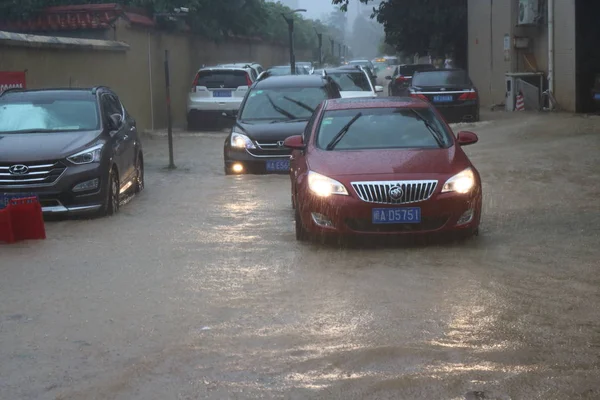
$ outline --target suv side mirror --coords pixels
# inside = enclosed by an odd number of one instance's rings
[[[297,135],[286,138],[284,142],[284,147],[285,147],[296,150],[302,150],[306,147],[304,143],[303,144],[303,139],[301,135]]]
[[[466,131],[462,131],[458,133],[457,137],[457,141],[459,145],[464,146],[474,144],[478,142],[478,137],[475,133]]]
[[[120,129],[123,123],[122,115],[120,114],[115,113],[110,116],[110,121],[109,119],[110,126],[111,127],[109,127],[111,131],[115,131]]]

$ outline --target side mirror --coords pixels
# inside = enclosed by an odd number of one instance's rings
[[[303,144],[303,139],[301,135],[297,135],[286,138],[284,142],[284,147],[290,148],[296,150],[302,150],[306,147],[304,143]]]
[[[383,87],[378,85],[376,86],[375,87],[375,91],[378,93],[383,92]]]
[[[392,80],[392,77],[390,76],[385,76],[385,80]]]
[[[458,133],[457,137],[457,141],[459,145],[464,146],[474,144],[478,142],[478,137],[475,133],[466,131],[462,131]]]
[[[122,126],[123,120],[121,115],[115,113],[110,116],[110,121],[109,119],[110,126],[110,130],[113,131],[119,130]]]

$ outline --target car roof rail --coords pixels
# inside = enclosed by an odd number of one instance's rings
[[[110,88],[106,86],[102,85],[100,85],[92,88],[92,94],[94,95],[96,94],[98,90],[104,89],[106,90],[110,90]]]
[[[325,68],[324,70],[323,68],[322,72],[322,76],[325,77],[329,76],[328,75]]]

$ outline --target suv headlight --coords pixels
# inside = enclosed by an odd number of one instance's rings
[[[231,138],[231,147],[239,149],[255,149],[256,147],[252,141],[249,137],[241,133],[234,130],[232,133]]]
[[[312,192],[321,197],[327,197],[333,194],[338,195],[348,195],[348,192],[343,184],[335,180],[322,175],[315,172],[310,171],[308,175],[308,182],[309,188]]]
[[[77,153],[67,158],[67,160],[74,164],[80,165],[85,164],[96,163],[100,162],[101,158],[102,151],[104,144],[99,144],[94,146]]]
[[[470,192],[475,185],[475,174],[471,168],[467,168],[454,176],[447,180],[442,189],[442,193],[449,192],[455,192],[463,194]]]

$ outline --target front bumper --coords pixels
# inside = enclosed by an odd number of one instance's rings
[[[34,194],[38,196],[44,214],[82,214],[93,213],[99,210],[102,206],[106,197],[106,181],[108,178],[108,174],[103,173],[104,168],[97,164],[90,165],[68,166],[60,177],[52,185],[42,186],[29,185],[14,187],[0,186],[0,194]],[[85,192],[72,192],[74,185],[94,179],[99,179],[99,183],[97,189]]]
[[[424,234],[448,232],[459,232],[474,231],[479,225],[481,216],[482,196],[480,190],[476,190],[469,194],[447,193],[436,193],[427,201],[401,205],[386,205],[365,202],[352,195],[348,196],[333,195],[326,198],[321,198],[308,192],[303,198],[299,199],[299,208],[304,226],[310,234],[379,235],[393,235]],[[421,207],[421,223],[376,224],[372,224],[372,209],[377,208],[403,208],[406,207]],[[471,209],[473,213],[471,219],[458,225],[459,221]],[[323,216],[330,222],[330,226],[325,226],[322,219],[315,219],[315,214]]]
[[[233,149],[230,147],[226,146],[224,150],[224,163],[226,169],[231,170],[234,164],[241,164],[243,167],[243,173],[253,173],[257,174],[270,173],[289,174],[289,170],[279,171],[268,171],[266,166],[268,160],[290,160],[291,152],[285,151],[285,154],[281,154],[265,156],[261,155],[253,155],[246,150]]]

